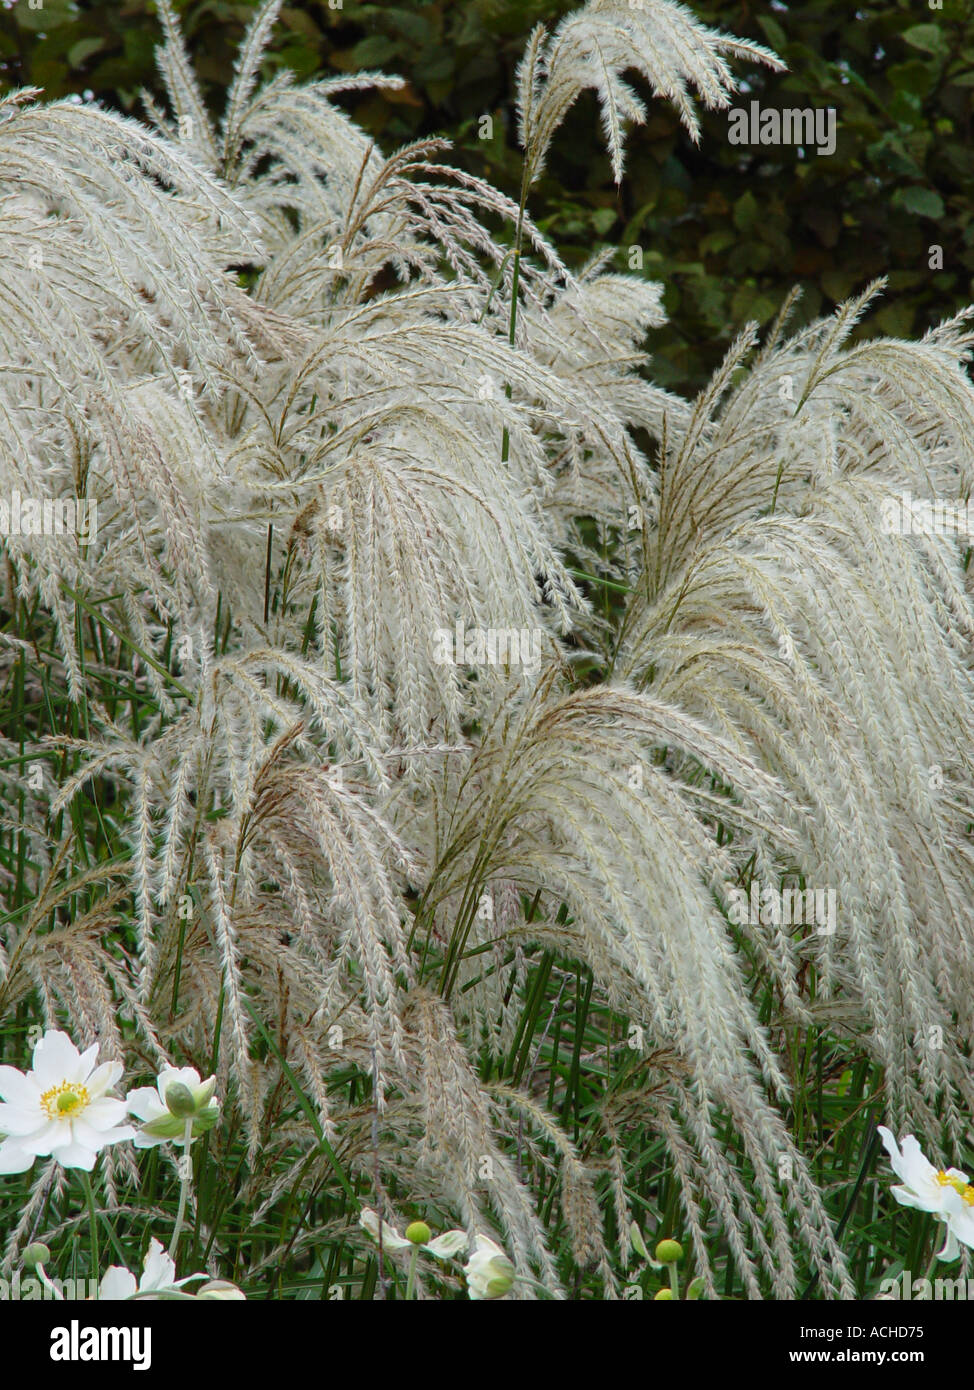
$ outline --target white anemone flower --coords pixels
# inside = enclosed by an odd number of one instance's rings
[[[126,1102],[109,1094],[122,1075],[122,1063],[115,1061],[96,1065],[98,1043],[80,1053],[65,1033],[49,1029],[34,1047],[32,1069],[25,1074],[10,1066],[0,1066],[0,1135],[0,1175],[28,1171],[38,1156],[51,1156],[64,1167],[92,1171],[99,1151],[105,1146],[134,1137],[135,1129],[125,1124]]]
[[[477,1233],[475,1249],[464,1269],[470,1299],[475,1301],[499,1299],[505,1296],[514,1285],[516,1274],[515,1267],[502,1248],[482,1233]]]
[[[190,1131],[190,1141],[214,1126],[219,1117],[219,1102],[214,1098],[215,1076],[202,1081],[196,1069],[191,1067],[175,1068],[166,1066],[158,1076],[156,1086],[136,1089],[127,1095],[126,1102],[129,1112],[142,1122],[134,1140],[136,1148],[149,1148],[168,1141],[183,1146],[188,1126]]]
[[[466,1233],[457,1229],[447,1231],[434,1239],[415,1241],[407,1239],[388,1223],[380,1220],[378,1215],[372,1208],[363,1208],[359,1217],[359,1223],[378,1244],[381,1224],[383,1250],[389,1252],[412,1251],[418,1247],[443,1260],[452,1258],[466,1249],[469,1243]]]
[[[881,1126],[879,1132],[893,1169],[902,1182],[890,1189],[894,1198],[904,1206],[931,1213],[946,1224],[945,1242],[938,1254],[940,1260],[952,1260],[959,1254],[958,1241],[974,1248],[974,1187],[969,1183],[967,1174],[956,1168],[938,1170],[925,1158],[914,1135],[906,1135],[899,1146],[889,1128]]]
[[[139,1280],[126,1268],[119,1266],[111,1266],[101,1280],[97,1297],[99,1301],[109,1300],[114,1301],[131,1299],[137,1295],[151,1295],[180,1289],[184,1284],[205,1276],[197,1273],[177,1281],[175,1264],[158,1240],[153,1238],[143,1262],[143,1274]]]

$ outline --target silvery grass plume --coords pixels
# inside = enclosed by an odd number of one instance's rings
[[[707,109],[724,109],[738,85],[726,59],[743,58],[783,71],[784,65],[764,46],[736,39],[700,24],[687,8],[670,0],[590,0],[581,10],[567,16],[550,36],[540,24],[532,35],[518,74],[518,111],[520,140],[526,154],[526,181],[533,182],[541,173],[552,138],[582,90],[593,89],[599,98],[603,130],[617,184],[623,179],[625,123],[641,124],[646,118],[646,106],[623,77],[624,72],[637,71],[657,94],[672,102],[694,142],[699,140],[699,123],[689,88],[694,90]]]
[[[966,496],[972,487],[969,434],[974,425],[974,401],[964,367],[974,341],[964,314],[912,344],[880,340],[849,347],[848,334],[875,288],[860,300],[789,339],[773,335],[735,387],[730,376],[755,350],[752,330],[740,338],[716,384],[698,401],[693,424],[664,458],[653,554],[625,621],[615,670],[697,715],[753,756],[787,788],[781,815],[802,837],[801,865],[809,880],[833,884],[841,907],[842,929],[777,954],[784,989],[794,994],[795,969],[814,959],[824,1000],[834,991],[858,999],[864,1024],[884,1061],[893,1112],[934,1124],[937,1105],[956,1140],[965,1122],[953,1099],[972,1100],[963,1051],[939,1043],[968,1018],[971,756],[961,728],[971,707],[971,594],[956,538],[886,534],[883,505],[907,483],[934,496]]]
[[[519,204],[441,161],[443,141],[382,155],[333,100],[343,91],[397,82],[374,74],[306,84],[258,77],[280,0],[262,6],[244,43],[221,123],[210,121],[167,0],[160,63],[171,106],[148,127],[97,109],[8,97],[0,121],[2,490],[98,499],[99,533],[5,539],[3,674],[19,673],[32,709],[63,688],[85,713],[76,726],[19,728],[2,751],[36,758],[42,774],[12,801],[2,831],[29,846],[34,902],[0,925],[0,1015],[23,1005],[158,1061],[217,1058],[218,1087],[250,1141],[245,1190],[261,1211],[333,1177],[322,1138],[392,1222],[417,1205],[478,1231],[499,1226],[525,1296],[564,1291],[531,1175],[553,1178],[575,1262],[616,1294],[631,1218],[626,1134],[641,1123],[665,1139],[705,1287],[716,1292],[708,1252],[722,1232],[750,1296],[794,1296],[804,1263],[834,1297],[853,1290],[808,1164],[788,1133],[785,1028],[841,1006],[885,1067],[893,1115],[958,1131],[972,1092],[962,1061],[971,1023],[970,842],[972,597],[956,539],[884,535],[881,504],[906,486],[956,496],[969,490],[974,400],[965,370],[972,338],[963,315],[917,343],[849,341],[867,297],[787,338],[785,316],[762,346],[748,327],[701,398],[689,403],[649,382],[645,335],[664,321],[660,287],[612,271],[603,256],[573,276]],[[689,91],[719,108],[734,88],[728,57],[774,63],[772,54],[703,28],[679,5],[594,0],[528,46],[519,90],[526,192],[567,109],[585,87],[598,90],[615,171],[621,175],[623,127],[644,113],[622,72],[638,71],[696,133]],[[550,1111],[544,1045],[506,1072],[540,958],[556,1012],[586,969],[598,1007],[640,1028],[648,1041],[625,1085],[601,1091],[584,1149]],[[831,884],[842,907],[836,935],[800,935],[776,921],[729,922],[730,894],[755,879]],[[458,626],[538,635],[536,660],[441,659]],[[626,592],[615,614],[591,604],[588,573]],[[763,1028],[752,1000],[756,981],[772,988],[780,1013]],[[739,1134],[747,1175],[720,1144],[728,1124]],[[284,1077],[300,1081],[310,1113],[295,1112]],[[255,1259],[249,1278],[275,1269],[274,1250]],[[811,963],[821,984],[814,1004],[802,984]],[[307,1229],[288,1248],[300,1255],[321,1234]]]

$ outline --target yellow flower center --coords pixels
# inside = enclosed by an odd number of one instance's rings
[[[41,1097],[41,1105],[49,1119],[70,1119],[89,1104],[89,1094],[84,1086],[69,1083],[65,1081],[47,1090]]]
[[[935,1176],[935,1181],[941,1186],[951,1186],[962,1198],[966,1204],[974,1206],[974,1186],[967,1184],[960,1177],[953,1177],[941,1170]]]

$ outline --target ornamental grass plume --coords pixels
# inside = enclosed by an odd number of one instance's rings
[[[565,113],[583,90],[595,89],[616,178],[644,103],[622,74],[635,73],[698,134],[694,104],[725,107],[737,80],[729,64],[777,64],[768,51],[709,30],[671,0],[593,0],[530,40],[518,85],[524,180],[521,204],[447,162],[443,140],[383,153],[338,105],[343,93],[399,84],[374,73],[306,82],[259,74],[281,1],[263,3],[244,42],[221,120],[210,119],[168,0],[159,0],[167,110],[149,102],[149,123],[20,91],[0,104],[0,492],[97,501],[97,534],[8,535],[0,574],[3,672],[27,670],[27,711],[2,744],[0,780],[23,758],[38,759],[46,775],[8,798],[33,903],[0,915],[0,1017],[28,1007],[161,1071],[174,1057],[210,1060],[226,1123],[247,1145],[236,1170],[258,1216],[308,1205],[340,1181],[370,1192],[394,1230],[413,1209],[504,1242],[472,1258],[471,1296],[564,1297],[568,1267],[552,1253],[552,1230],[606,1298],[618,1292],[646,1135],[679,1185],[686,1244],[707,1295],[715,1296],[713,1251],[727,1249],[747,1297],[794,1297],[810,1271],[827,1297],[855,1292],[812,1166],[790,1130],[790,1030],[828,1016],[857,1031],[884,1074],[890,1120],[962,1135],[974,1095],[965,1049],[974,1021],[974,943],[970,910],[974,603],[957,536],[891,534],[882,517],[904,490],[962,496],[974,485],[970,310],[913,341],[853,338],[878,284],[829,316],[789,331],[791,303],[764,339],[748,324],[695,401],[654,386],[645,338],[664,321],[661,287],[614,271],[606,255],[574,274],[531,218],[527,198]],[[117,1072],[45,1042],[33,1081],[4,1067],[0,1165],[13,1172],[45,1154],[84,1165],[123,1132],[124,1103],[106,1097]],[[839,906],[833,934],[727,912],[732,893],[752,885],[828,884]],[[460,626],[485,636],[481,662],[436,640]],[[253,1254],[255,1281],[315,1236]],[[45,722],[53,691],[83,710],[82,721]],[[571,1034],[576,1052],[572,1098],[557,1053]],[[151,1125],[171,1110],[161,1088],[138,1114]],[[584,1098],[585,1130],[562,1123]],[[552,1022],[529,1046],[543,1002]]]

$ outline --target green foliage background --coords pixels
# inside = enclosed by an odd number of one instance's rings
[[[671,325],[654,339],[659,381],[688,391],[700,387],[745,319],[770,320],[793,283],[803,285],[803,316],[827,310],[879,274],[890,277],[886,299],[862,331],[914,335],[974,298],[974,6],[967,0],[862,0],[761,0],[696,0],[692,7],[702,19],[769,44],[790,64],[787,76],[740,68],[752,89],[741,96],[772,106],[833,106],[837,109],[838,146],[830,158],[791,149],[733,147],[727,141],[727,115],[706,115],[702,145],[696,149],[661,102],[631,143],[626,182],[617,192],[600,141],[594,96],[579,102],[558,139],[548,173],[532,197],[531,211],[574,265],[605,245],[619,246],[618,268],[626,268],[628,247],[642,246],[645,274],[664,282]],[[577,5],[571,0],[408,0],[387,4],[309,0],[285,9],[266,67],[287,66],[303,77],[369,67],[399,73],[410,82],[405,91],[351,101],[350,108],[387,151],[421,135],[444,134],[455,140],[455,160],[517,196],[520,165],[511,119],[512,79],[525,39],[536,21],[552,24]],[[153,0],[46,0],[35,10],[28,0],[0,0],[0,76],[5,86],[40,85],[49,99],[74,94],[139,113],[141,88],[159,89],[152,51],[159,35]],[[217,108],[252,4],[211,0],[177,0],[197,70]],[[480,116],[493,116],[493,138],[479,139]],[[943,248],[943,269],[931,269],[931,246]]]

